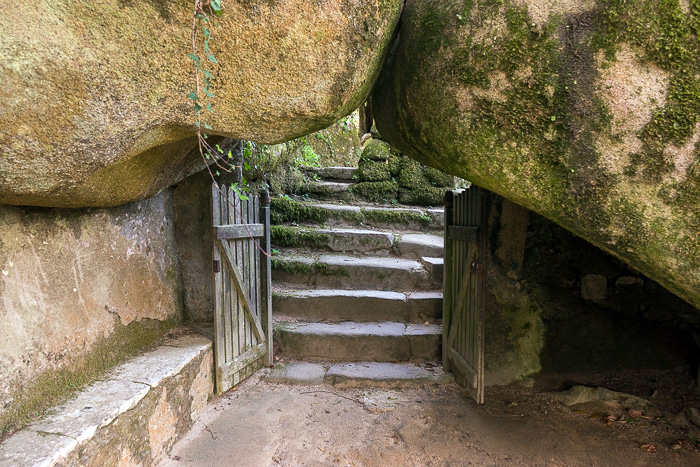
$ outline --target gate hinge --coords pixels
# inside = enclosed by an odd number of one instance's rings
[[[221,266],[220,260],[213,260],[213,273],[219,273],[221,269],[220,264]]]

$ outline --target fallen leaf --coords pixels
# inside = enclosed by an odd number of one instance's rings
[[[656,451],[656,447],[652,444],[643,444],[640,446],[645,452],[650,453],[655,453]]]
[[[424,324],[425,326],[429,326],[430,324],[427,320]]]
[[[609,414],[605,419],[605,420],[610,421],[616,421],[618,420],[616,416],[612,414]]]
[[[580,414],[587,415],[588,413],[582,410],[577,409],[577,410],[572,411],[576,414]]]
[[[679,441],[678,443],[673,444],[670,448],[673,451],[678,451],[682,449],[682,445]]]
[[[629,408],[628,414],[633,418],[640,418],[643,414],[643,412],[639,410],[632,408],[630,410]]]

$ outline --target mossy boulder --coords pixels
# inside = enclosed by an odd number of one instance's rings
[[[373,93],[373,109],[379,132],[394,147],[426,164],[467,179],[543,215],[641,271],[696,307],[700,305],[700,72],[698,28],[700,13],[696,2],[642,0],[635,2],[576,0],[497,0],[444,2],[436,0],[406,0],[399,41]]]
[[[443,204],[444,196],[446,189],[430,186],[423,185],[413,189],[399,188],[398,201],[403,204],[426,206],[439,206]]]
[[[423,172],[428,181],[434,186],[439,187],[451,188],[455,186],[455,178],[453,175],[445,173],[439,170],[432,167],[425,167]]]
[[[101,0],[90,2],[59,0],[50,2],[9,0],[3,3],[3,20],[0,24],[0,148],[0,204],[72,207],[111,206],[148,197],[203,167],[197,147],[193,103],[186,96],[196,88],[193,72],[191,32],[194,2],[138,0]],[[209,90],[217,97],[202,99],[201,104],[213,104],[213,113],[204,112],[210,134],[267,143],[281,142],[324,128],[346,115],[365,101],[380,71],[402,9],[401,0],[310,2],[299,0],[253,0],[242,2],[226,2],[218,26],[212,26],[209,44],[218,64],[209,63],[214,77]]]
[[[398,194],[398,186],[395,181],[374,182],[361,182],[356,184],[353,188],[353,193],[358,195],[372,202],[390,202],[396,199]]]
[[[387,161],[375,161],[367,159],[360,159],[357,172],[358,180],[362,182],[385,181],[391,180],[391,175]]]
[[[361,158],[374,161],[384,161],[388,159],[390,154],[389,146],[381,140],[371,139],[367,144],[363,150],[361,156]]]

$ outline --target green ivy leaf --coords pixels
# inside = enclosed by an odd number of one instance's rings
[[[202,26],[201,25],[201,29],[203,34],[206,39],[209,39],[210,37],[210,32],[206,27]]]
[[[207,79],[212,79],[213,77],[213,75],[207,70],[202,70],[203,73],[205,77],[209,78]]]
[[[206,123],[203,124],[206,129],[212,130],[213,128],[209,125]]]
[[[219,63],[211,52],[210,51],[207,55],[207,59],[213,63],[219,64],[217,63]]]
[[[216,144],[216,148],[219,152],[219,153],[223,154],[223,151],[218,144]]]
[[[197,115],[202,109],[202,107],[197,103],[195,103],[194,106],[194,110]]]
[[[232,157],[232,151],[229,150],[227,156],[230,160]]]
[[[199,99],[194,91],[190,91],[190,92],[187,97],[187,98],[192,100],[194,101],[198,101]]]
[[[209,91],[206,87],[202,86],[202,89],[208,97],[215,97],[215,95]]]
[[[210,103],[208,103],[206,104],[207,110],[211,113],[213,113],[213,109]]]
[[[199,57],[198,57],[194,54],[191,53],[187,54],[187,57],[191,58],[197,65],[200,61]]]

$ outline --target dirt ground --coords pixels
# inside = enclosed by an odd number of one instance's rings
[[[337,390],[327,386],[306,387],[267,383],[257,375],[212,402],[187,436],[175,446],[164,467],[225,465],[230,466],[423,466],[512,465],[590,466],[625,465],[643,466],[700,465],[700,450],[696,444],[700,430],[688,423],[685,416],[674,414],[698,402],[694,383],[686,371],[675,371],[599,375],[543,377],[537,380],[533,388],[515,386],[487,388],[485,404],[480,406],[468,398],[460,387],[454,384],[402,390],[372,389]],[[633,417],[623,411],[617,415],[570,408],[552,398],[543,390],[562,389],[584,379],[592,385],[606,384],[610,389],[623,390],[654,401],[655,408]]]

